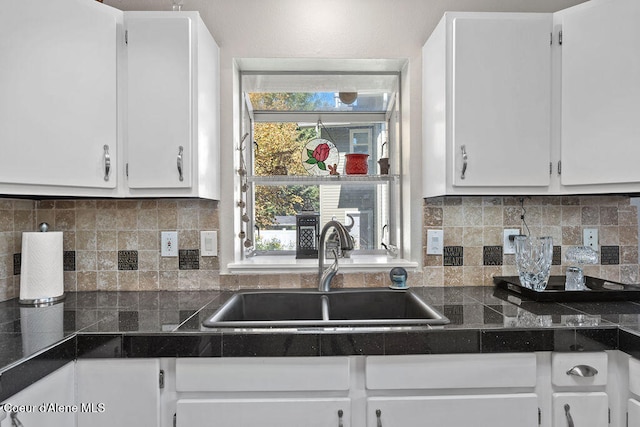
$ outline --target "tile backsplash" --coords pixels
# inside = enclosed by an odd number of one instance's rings
[[[583,230],[588,227],[599,231],[600,264],[584,266],[585,274],[626,283],[638,283],[638,218],[637,207],[631,203],[628,196],[603,196],[477,197],[444,197],[425,199],[423,206],[423,281],[425,285],[480,285],[491,286],[493,275],[517,275],[514,254],[503,254],[503,229],[520,229],[522,234],[529,234],[533,236],[552,236],[554,245],[554,263],[551,274],[562,275],[567,267],[564,262],[565,251],[571,247],[583,245]],[[426,236],[429,229],[443,230],[443,255],[426,255]]]
[[[298,287],[316,287],[317,273],[294,273],[221,275],[217,257],[202,257],[199,253],[200,230],[219,230],[218,202],[192,199],[128,199],[28,200],[0,198],[0,301],[19,296],[21,237],[22,231],[35,231],[38,223],[47,222],[52,230],[64,232],[65,291],[116,290],[178,290]],[[503,228],[524,228],[521,219],[523,213],[531,235],[552,235],[555,248],[553,274],[564,274],[563,256],[567,248],[582,244],[582,229],[598,228],[601,248],[601,264],[585,267],[586,274],[629,283],[638,283],[638,222],[637,209],[626,196],[524,197],[522,206],[519,197],[447,197],[427,199],[423,204],[423,268],[410,274],[408,283],[412,286],[492,285],[492,275],[516,275],[513,255],[503,254]],[[338,287],[387,286],[388,273],[339,273],[333,283]],[[160,257],[160,231],[178,231],[179,257]],[[426,236],[429,229],[444,230],[444,255],[426,255]]]

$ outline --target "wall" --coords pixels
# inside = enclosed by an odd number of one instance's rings
[[[523,211],[519,197],[450,197],[426,199],[423,206],[424,210],[423,237],[431,229],[443,229],[445,247],[462,247],[463,259],[426,254],[426,246],[423,246],[423,279],[425,285],[480,285],[491,286],[493,275],[517,275],[514,255],[503,255],[499,266],[494,260],[484,256],[485,247],[498,247],[502,250],[504,228],[519,228],[524,231],[520,215],[524,214],[531,236],[552,236],[556,252],[556,259],[552,268],[552,275],[563,275],[566,267],[564,256],[568,248],[583,245],[583,228],[595,228],[599,230],[599,243],[601,247],[600,264],[583,266],[586,275],[627,283],[639,283],[638,258],[638,211],[627,196],[571,196],[567,197],[542,197],[524,198]]]
[[[48,222],[52,230],[64,231],[64,251],[74,254],[75,262],[65,273],[65,291],[94,291],[181,290],[297,287],[312,288],[317,285],[317,273],[221,275],[217,257],[198,257],[198,269],[182,269],[177,258],[160,258],[159,239],[161,230],[178,230],[179,249],[197,250],[200,230],[219,230],[219,202],[183,199],[105,200],[48,200],[40,201],[0,199],[0,301],[19,296],[19,270],[14,271],[14,255],[21,252],[21,232],[35,230],[39,222]],[[492,286],[492,275],[515,275],[514,255],[503,255],[501,265],[483,265],[483,246],[502,246],[502,228],[522,228],[520,199],[513,197],[444,197],[424,200],[422,225],[423,269],[410,274],[409,286],[442,286],[477,285]],[[525,219],[532,235],[551,235],[561,252],[561,259],[569,247],[581,244],[582,228],[598,228],[601,245],[617,248],[619,263],[585,266],[585,274],[628,283],[640,283],[638,260],[638,208],[625,196],[573,196],[569,197],[536,197],[524,199]],[[463,246],[462,266],[445,265],[444,256],[426,255],[425,238],[428,229],[444,229],[444,246]],[[340,287],[386,286],[389,280],[385,273],[363,273],[337,275],[333,285]],[[135,251],[138,258],[137,269],[129,270],[131,263],[118,263],[119,251]],[[552,275],[563,275],[565,264],[552,266]]]

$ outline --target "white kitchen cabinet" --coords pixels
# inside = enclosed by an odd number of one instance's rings
[[[566,393],[553,393],[553,427],[560,427],[581,426],[590,427],[600,427],[609,425],[609,405],[607,393],[602,392],[570,392]]]
[[[367,399],[366,422],[367,427],[393,426],[414,427],[428,425],[447,427],[460,427],[472,425],[497,427],[504,426],[537,426],[539,421],[539,404],[535,388],[537,381],[537,363],[535,354],[445,355],[370,356],[366,358],[365,376],[366,388],[373,395]]]
[[[640,426],[640,401],[632,398],[628,400],[627,412],[628,416],[628,422],[627,426],[634,427]]]
[[[268,398],[242,399],[224,398],[222,399],[185,399],[177,401],[177,427],[193,427],[214,425],[218,427],[302,427],[350,427],[350,399],[346,398]]]
[[[637,165],[640,153],[640,72],[640,4],[637,0],[594,0],[556,13],[556,28],[562,31],[561,60],[561,171],[560,180],[565,192],[571,191],[573,186],[591,186],[586,188],[600,192],[612,189],[619,191],[640,189],[640,170]]]
[[[551,48],[552,14],[478,13],[456,13],[446,12],[444,16],[423,48],[423,139],[423,195],[427,197],[449,194],[509,193],[527,188],[539,191],[548,187],[550,182],[551,104]]]
[[[0,16],[0,94],[0,139],[4,147],[0,160],[0,194],[72,195],[113,195],[117,184],[118,152],[117,119],[117,68],[118,30],[122,24],[122,12],[93,1],[75,0],[25,0],[12,3]]]
[[[572,352],[564,353],[551,353],[551,381],[554,391],[552,395],[552,423],[553,427],[578,426],[605,426],[609,424],[609,398],[605,390],[608,380],[608,354],[604,352],[588,352],[577,354]]]
[[[2,402],[0,413],[0,427],[27,426],[68,427],[75,426],[76,412],[72,411],[75,405],[80,412],[80,405],[75,402],[75,374],[74,363],[70,362],[33,384]],[[11,419],[17,416],[16,420]],[[5,411],[9,409],[9,414]]]
[[[503,427],[538,427],[538,397],[533,393],[521,393],[519,394],[463,395],[449,396],[425,396],[381,397],[369,398],[367,402],[367,427],[385,427],[389,426],[420,427],[427,425],[442,427],[457,427],[480,426]]]
[[[77,415],[77,427],[109,427],[113,426],[128,427],[160,427],[160,365],[158,359],[79,359],[76,364],[77,389],[76,396],[77,402],[89,405],[85,411],[80,411]]]
[[[297,427],[302,425],[312,427],[351,426],[351,399],[348,395],[350,384],[350,359],[346,357],[313,358],[182,358],[176,359],[176,390],[178,394],[176,417],[178,427],[204,426],[213,425],[220,427],[251,427],[259,425],[269,427]]]
[[[220,199],[219,164],[219,49],[197,12],[125,12],[127,46],[126,74],[127,122],[125,135],[127,196],[189,196]]]

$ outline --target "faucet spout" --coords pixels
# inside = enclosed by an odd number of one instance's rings
[[[338,270],[338,257],[336,252],[334,250],[334,262],[325,272],[324,268],[325,248],[325,242],[328,230],[332,228],[336,230],[340,244],[342,250],[353,250],[353,243],[352,239],[344,225],[334,219],[325,224],[321,232],[319,242],[319,250],[318,254],[319,258],[319,280],[318,289],[322,292],[329,292],[331,281],[337,272]]]

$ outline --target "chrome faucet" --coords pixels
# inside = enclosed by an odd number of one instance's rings
[[[333,264],[324,271],[325,245],[326,236],[329,229],[333,227],[337,232],[338,238],[340,242],[340,248],[343,250],[353,250],[353,241],[344,225],[334,219],[325,224],[321,232],[319,242],[319,279],[318,290],[322,292],[328,292],[330,289],[330,284],[338,269],[338,253],[333,249],[334,259]]]

